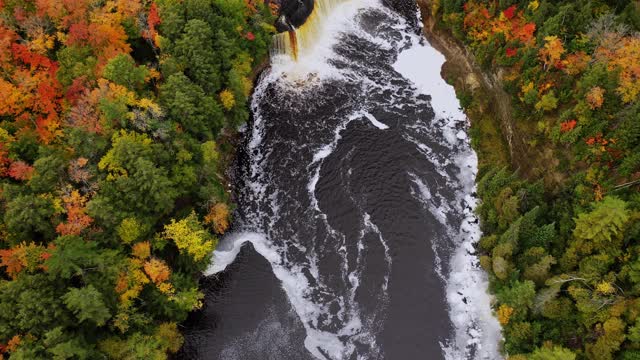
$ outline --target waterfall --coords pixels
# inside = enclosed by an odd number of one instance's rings
[[[325,21],[336,6],[350,0],[315,0],[314,9],[304,24],[299,28],[289,32],[275,35],[271,52],[274,55],[288,55],[297,61],[299,55],[303,54],[307,51],[312,48],[322,33]]]
[[[473,212],[477,159],[466,132],[468,123],[453,90],[439,75],[445,58],[418,35],[410,23],[383,5],[383,0],[317,0],[305,24],[291,32],[275,36],[270,67],[262,73],[250,101],[253,118],[246,131],[247,140],[237,167],[238,190],[234,229],[220,241],[207,274],[231,279],[207,298],[207,333],[196,327],[184,345],[202,353],[191,358],[254,360],[269,358],[288,360],[366,360],[431,358],[487,360],[499,359],[500,325],[492,315],[486,277],[473,250],[481,234]],[[265,261],[248,262],[257,252]]]

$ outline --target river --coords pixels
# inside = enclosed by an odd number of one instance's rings
[[[473,246],[481,234],[473,211],[477,158],[467,136],[468,120],[460,108],[453,89],[439,76],[444,57],[431,47],[410,22],[375,0],[331,0],[332,5],[317,22],[312,45],[298,50],[297,61],[281,51],[273,53],[270,67],[258,80],[251,104],[252,120],[243,131],[245,141],[234,169],[238,202],[233,230],[222,239],[202,285],[206,294],[205,307],[187,320],[185,345],[178,358],[239,360],[266,359],[290,360],[319,359],[499,359],[500,326],[491,314],[486,275],[480,270]]]

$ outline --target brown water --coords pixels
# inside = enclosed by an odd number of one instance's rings
[[[326,48],[298,54],[296,62],[280,55],[273,58],[273,67],[261,77],[252,100],[253,119],[244,132],[246,140],[234,170],[239,201],[234,228],[216,251],[210,276],[201,283],[207,294],[204,310],[192,315],[186,325],[186,342],[179,359],[285,359],[392,359],[487,358],[473,342],[458,344],[459,336],[481,331],[482,326],[471,316],[462,330],[452,319],[452,302],[468,304],[467,290],[453,290],[448,280],[453,270],[450,260],[460,248],[460,229],[469,224],[470,188],[460,181],[463,170],[456,158],[474,157],[464,136],[450,138],[452,131],[464,133],[466,123],[435,115],[431,97],[420,93],[412,82],[393,68],[400,52],[416,44],[415,29],[398,15],[372,1],[360,0],[361,9],[346,8],[341,15],[348,25],[324,26],[331,36],[315,36]]]

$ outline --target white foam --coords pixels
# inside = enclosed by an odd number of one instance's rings
[[[413,182],[418,187],[419,193],[418,195],[427,206],[430,212],[435,216],[436,220],[446,227],[448,227],[449,223],[447,218],[447,214],[453,211],[444,198],[438,194],[434,196],[424,181],[414,174],[410,173]]]
[[[419,92],[432,96],[432,106],[436,114],[436,118],[443,118],[466,119],[466,115],[462,111],[453,87],[445,82],[440,73],[442,66],[445,62],[446,58],[426,41],[426,39],[412,36],[412,47],[401,52],[394,66],[395,70],[414,83]]]
[[[364,111],[363,110],[363,114],[372,124],[373,125],[379,129],[384,130],[390,128],[387,125],[377,120],[371,113]]]
[[[263,234],[251,232],[239,232],[226,235],[214,252],[212,264],[204,275],[212,275],[225,270],[227,266],[233,262],[239,253],[243,245],[248,242],[252,244],[257,252],[269,262],[276,277],[281,283],[282,287],[304,326],[307,334],[305,341],[305,347],[317,358],[324,359],[323,351],[333,359],[340,359],[353,350],[353,344],[345,344],[340,340],[340,336],[354,335],[360,331],[361,325],[359,318],[353,317],[339,332],[334,333],[318,330],[318,320],[329,313],[327,306],[313,301],[309,299],[310,285],[301,266],[285,266],[278,249],[274,248],[271,241]]]
[[[224,270],[236,257],[245,241],[252,243],[257,252],[267,259],[306,331],[305,347],[318,359],[343,359],[353,353],[356,341],[377,349],[375,339],[366,329],[369,323],[363,324],[358,314],[357,304],[346,296],[335,299],[340,305],[339,318],[346,322],[334,332],[319,331],[320,320],[331,316],[328,305],[312,299],[311,292],[322,288],[316,257],[307,254],[305,262],[298,264],[287,261],[286,247],[278,248],[266,235],[253,232],[238,232],[224,237],[213,255],[213,263],[206,273],[213,274]],[[333,51],[333,47],[340,39],[340,34],[346,32],[359,35],[384,48],[391,48],[389,43],[364,31],[356,24],[357,14],[362,8],[380,7],[380,2],[369,0],[350,0],[337,7],[325,25],[325,29],[314,48],[301,53],[297,63],[287,56],[278,56],[272,59],[271,69],[264,73],[256,89],[252,104],[255,120],[248,149],[251,154],[251,176],[249,187],[256,198],[269,197],[273,212],[278,213],[277,197],[273,194],[267,195],[268,173],[262,163],[270,154],[261,147],[264,136],[264,120],[260,113],[259,98],[268,85],[285,86],[287,91],[312,94],[314,84],[327,79],[343,79],[351,82],[348,71],[336,69],[328,59],[341,57]],[[479,237],[479,228],[473,223],[472,212],[465,207],[467,218],[456,241],[456,249],[450,261],[451,271],[445,277],[450,316],[457,331],[453,343],[442,345],[448,360],[468,358],[467,344],[475,344],[481,359],[500,359],[497,348],[501,330],[491,312],[489,296],[486,292],[486,275],[477,267],[477,258],[469,254]],[[455,90],[440,77],[440,70],[445,58],[426,43],[422,44],[417,36],[410,35],[412,46],[400,53],[394,68],[405,77],[414,82],[419,92],[432,95],[432,106],[437,115],[432,126],[438,126],[451,148],[461,144],[468,148],[468,137],[458,126],[467,120],[455,96]],[[308,168],[311,175],[307,186],[313,206],[320,212],[315,194],[322,163],[336,148],[342,132],[351,120],[366,119],[379,130],[390,128],[363,109],[347,117],[335,130],[334,139],[317,150]],[[463,187],[457,202],[474,207],[476,202],[472,197],[477,161],[473,152],[464,150],[453,160],[460,169],[459,182]],[[462,212],[464,207],[450,204],[437,194],[418,190],[431,204],[433,211],[443,224],[447,224],[447,212]],[[391,267],[389,247],[377,228],[366,214],[364,221],[366,229],[377,233],[384,248],[387,262]],[[360,284],[358,272],[347,274],[352,298]],[[445,166],[449,164],[449,159],[441,159],[436,170],[441,175],[446,176]],[[311,285],[305,274],[311,274],[320,285]],[[347,266],[345,245],[339,251]],[[358,241],[358,252],[364,252],[365,243]],[[433,156],[428,148],[420,150],[427,156]],[[468,300],[465,305],[458,291]],[[387,272],[383,294],[389,280]],[[436,252],[436,267],[441,268]],[[378,88],[382,87],[372,82],[367,84]],[[349,302],[349,309],[345,311],[345,302]],[[407,29],[399,24],[397,28]]]
[[[343,73],[335,68],[328,59],[336,57],[333,47],[340,39],[339,33],[348,32],[353,33],[357,32],[363,33],[356,22],[356,16],[361,9],[380,5],[378,1],[364,0],[349,0],[337,5],[326,18],[323,24],[322,34],[317,39],[312,48],[299,52],[297,61],[287,55],[277,55],[272,58],[272,72],[278,79],[302,85],[306,83],[315,82],[329,78],[337,79],[343,77]]]
[[[501,327],[491,310],[492,297],[487,293],[488,282],[486,273],[480,268],[478,258],[474,254],[475,250],[474,245],[480,238],[481,233],[471,210],[465,211],[466,218],[462,226],[460,234],[462,242],[456,249],[451,260],[451,270],[447,284],[447,298],[450,308],[450,317],[456,328],[455,341],[445,346],[445,355],[448,360],[460,359],[469,357],[469,346],[473,345],[475,349],[475,358],[485,360],[502,359],[499,349],[499,343],[502,338]],[[470,205],[475,207],[475,199],[469,196],[464,200]]]
[[[432,96],[431,104],[436,116],[432,124],[440,128],[445,141],[450,145],[462,145],[454,161],[459,170],[457,177],[461,188],[457,194],[457,205],[455,210],[451,209],[446,202],[441,201],[438,208],[434,208],[434,195],[421,180],[414,176],[414,180],[424,201],[438,220],[446,225],[447,221],[446,214],[452,211],[463,212],[465,219],[455,238],[455,250],[449,264],[449,272],[446,277],[446,290],[450,316],[455,329],[455,341],[443,345],[444,354],[447,360],[470,359],[502,359],[499,349],[499,344],[502,337],[500,325],[494,316],[491,307],[491,296],[487,293],[488,283],[487,275],[479,266],[479,262],[473,246],[480,238],[481,232],[473,211],[478,203],[472,195],[475,191],[475,176],[477,172],[477,156],[470,146],[468,136],[465,131],[459,130],[459,124],[468,125],[466,116],[462,110],[454,88],[443,80],[440,73],[446,59],[423,38],[412,36],[412,46],[400,53],[394,66],[395,70],[414,83],[419,93]],[[425,155],[432,159],[431,149],[418,146]]]
[[[314,168],[312,175],[307,186],[308,191],[310,195],[312,204],[316,210],[320,211],[315,193],[316,186],[319,180],[322,162],[335,150],[339,141],[342,137],[341,133],[347,126],[350,122],[357,118],[353,115],[351,115],[334,130],[334,138],[330,143],[323,146],[314,154],[312,162],[309,166],[308,169]]]
[[[376,128],[383,130],[388,129],[389,127],[376,119],[373,115],[368,112],[363,110],[359,110],[348,116],[346,120],[339,124],[334,131],[334,139],[328,144],[323,145],[319,150],[314,153],[312,162],[308,168],[315,168],[309,181],[307,188],[311,196],[312,204],[316,210],[320,211],[315,193],[316,186],[319,180],[320,174],[320,170],[322,163],[336,148],[342,137],[341,133],[344,131],[350,122],[363,117],[370,121]]]
[[[377,226],[372,222],[371,217],[368,213],[364,213],[364,224],[366,228],[372,231],[378,235],[380,242],[384,249],[384,254],[387,265],[387,271],[384,277],[384,282],[382,286],[383,293],[382,295],[384,301],[388,296],[388,288],[392,266],[393,261],[388,243],[385,239]],[[359,249],[360,251],[364,249],[364,245],[359,243]],[[361,240],[365,233],[364,230],[361,235]]]
[[[268,243],[264,234],[252,232],[238,232],[228,234],[221,240],[213,254],[211,266],[203,273],[208,276],[224,271],[236,258],[244,244],[248,242],[252,244],[257,251],[271,263],[276,263],[280,262],[280,256],[276,250],[272,249]]]

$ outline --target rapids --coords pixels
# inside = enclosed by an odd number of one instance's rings
[[[259,79],[251,103],[253,119],[244,129],[245,141],[234,170],[238,203],[233,231],[222,239],[202,285],[207,295],[204,308],[188,319],[185,345],[179,357],[187,359],[458,359],[499,359],[500,326],[491,313],[486,276],[480,269],[473,245],[481,235],[473,211],[477,158],[469,143],[466,118],[452,89],[439,75],[444,58],[421,37],[411,23],[376,0],[328,0],[317,4],[309,26],[297,30],[297,60],[287,48],[286,35],[277,36],[270,66]]]

